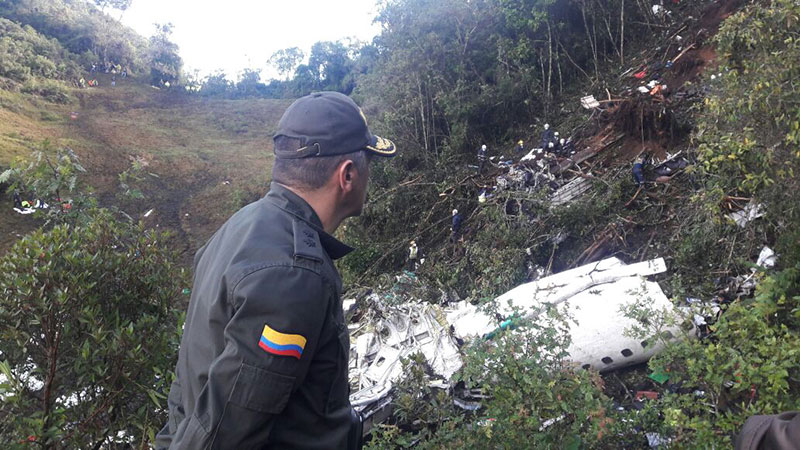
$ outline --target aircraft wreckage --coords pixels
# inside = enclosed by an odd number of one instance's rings
[[[625,330],[637,325],[633,319],[624,316],[621,311],[624,307],[643,303],[655,310],[674,310],[673,306],[657,283],[646,278],[667,271],[663,258],[627,265],[617,258],[609,258],[523,284],[494,299],[497,315],[489,314],[465,301],[440,306],[427,303],[384,298],[374,293],[366,298],[367,310],[357,323],[350,324],[351,342],[350,372],[351,403],[365,418],[365,432],[374,423],[379,423],[388,415],[392,386],[403,376],[402,359],[416,353],[422,353],[433,372],[432,385],[444,388],[450,387],[450,379],[463,365],[458,343],[490,337],[500,328],[506,327],[515,318],[534,318],[549,305],[562,305],[572,319],[569,328],[572,342],[568,349],[570,361],[586,369],[593,368],[602,372],[645,362],[664,347],[660,344],[651,345],[625,335]],[[680,334],[678,325],[661,332],[669,338]],[[355,301],[349,300],[344,307],[353,308]],[[398,278],[412,278],[413,274],[408,273]]]

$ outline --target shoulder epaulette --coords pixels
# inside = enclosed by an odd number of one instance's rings
[[[318,233],[305,222],[300,220],[294,220],[293,224],[294,242],[294,255],[295,259],[302,258],[313,260],[320,262],[324,262],[324,250],[321,244]]]

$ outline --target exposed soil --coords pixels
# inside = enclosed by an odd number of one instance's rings
[[[58,145],[68,145],[78,154],[87,170],[86,183],[92,187],[101,205],[118,205],[132,217],[144,220],[147,226],[176,232],[175,244],[185,262],[190,262],[196,250],[235,210],[265,193],[271,162],[272,133],[279,118],[290,102],[283,100],[211,100],[156,89],[132,79],[118,79],[116,87],[111,87],[108,74],[97,75],[101,87],[75,90],[76,104],[43,106],[68,118],[49,128],[47,135]],[[33,218],[12,212],[0,218],[0,252],[9,247],[20,234],[30,231],[38,225]],[[134,201],[119,197],[119,174],[130,168],[134,159],[144,164],[144,178],[137,186],[147,199]],[[19,129],[42,128],[30,117],[0,109],[0,114],[9,114],[20,124]],[[79,114],[76,120],[68,120],[71,109]],[[154,210],[146,219],[142,216],[150,209]],[[3,198],[4,204],[10,204],[10,199]]]
[[[599,164],[606,167],[630,164],[639,155],[645,154],[657,160],[665,159],[668,153],[675,153],[686,146],[691,129],[685,120],[692,98],[696,99],[697,87],[689,86],[688,82],[696,82],[708,70],[717,70],[718,65],[716,52],[708,39],[715,34],[721,22],[732,14],[741,5],[741,0],[721,0],[707,7],[699,20],[678,29],[663,46],[651,51],[640,59],[641,63],[636,70],[629,70],[622,83],[621,92],[611,96],[621,101],[605,103],[592,126],[584,132],[589,136],[578,141],[578,148],[597,148],[607,136],[617,134],[625,136],[601,152]],[[668,87],[661,95],[643,94],[636,91],[638,87],[646,84],[651,80],[657,80]],[[647,75],[639,80],[633,74],[643,70]],[[668,61],[675,61],[670,67],[666,67]]]

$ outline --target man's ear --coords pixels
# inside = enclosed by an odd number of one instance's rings
[[[356,170],[355,165],[352,160],[344,160],[339,166],[336,172],[337,180],[340,187],[344,192],[348,192],[353,189],[353,183],[355,176],[355,172]]]

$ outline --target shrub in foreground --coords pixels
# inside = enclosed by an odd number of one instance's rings
[[[0,261],[0,372],[0,446],[7,448],[35,443],[42,448],[111,448],[121,445],[144,447],[165,420],[162,404],[171,380],[179,334],[179,317],[173,305],[185,283],[185,274],[174,263],[175,257],[165,244],[166,235],[116,221],[108,211],[92,211],[81,225],[60,224],[47,231],[38,231],[21,239]]]

